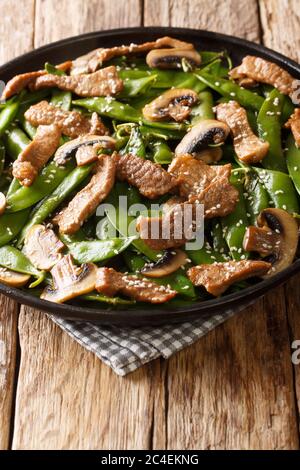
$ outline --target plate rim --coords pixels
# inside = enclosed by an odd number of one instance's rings
[[[0,293],[21,303],[66,319],[91,321],[98,323],[116,325],[127,324],[142,325],[150,325],[186,321],[204,316],[210,316],[219,312],[240,309],[259,298],[275,287],[286,281],[300,270],[300,258],[290,266],[276,275],[240,291],[216,299],[194,302],[189,306],[179,307],[173,307],[169,309],[154,305],[152,310],[137,309],[91,308],[79,305],[57,304],[35,297],[29,292],[0,283]],[[247,47],[259,54],[275,61],[293,71],[296,75],[300,75],[300,65],[282,54],[266,47],[243,38],[205,30],[192,28],[170,27],[161,26],[153,27],[142,27],[118,28],[113,29],[96,31],[68,37],[42,46],[17,57],[0,66],[0,76],[8,72],[16,66],[26,62],[27,58],[31,59],[47,51],[72,44],[75,39],[77,42],[101,38],[111,38],[116,39],[120,36],[147,32],[154,36],[165,35],[185,36],[198,35],[209,41],[213,39],[219,41],[223,39],[233,45]]]

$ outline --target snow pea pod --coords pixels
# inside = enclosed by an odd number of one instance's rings
[[[276,208],[280,208],[287,211],[291,213],[299,213],[299,204],[297,194],[291,179],[288,174],[277,171],[269,170],[258,168],[253,167],[257,174],[261,182],[265,187],[269,194],[271,200]]]
[[[140,125],[140,130],[143,136],[148,137],[155,137],[160,139],[169,140],[181,140],[187,132],[183,130],[177,130],[169,129],[158,127],[150,127],[146,125],[142,125],[141,127]]]
[[[117,96],[120,98],[133,98],[139,95],[147,92],[148,90],[152,85],[156,79],[156,75],[154,74],[152,75],[135,79],[129,79],[129,78],[124,81],[124,88],[120,94]]]
[[[191,121],[192,125],[194,125],[200,121],[204,119],[214,119],[213,104],[213,97],[211,92],[206,90],[198,94],[199,104],[193,107],[191,113]]]
[[[300,193],[300,149],[296,146],[294,138],[292,134],[290,134],[287,140],[286,147],[287,147],[286,158],[288,170],[290,176],[299,195]]]
[[[247,215],[247,211],[243,192],[243,185],[244,171],[242,170],[233,170],[230,179],[231,183],[235,186],[239,193],[239,200],[233,212],[222,219],[222,224],[224,236],[232,257],[237,260],[244,259],[249,257],[249,253],[243,249],[243,240],[246,229],[249,224]]]
[[[37,128],[33,126],[30,122],[25,119],[24,114],[21,116],[19,116],[19,121],[23,129],[29,137],[30,139],[34,139],[35,136],[37,131]]]
[[[213,219],[212,224],[211,230],[212,242],[213,248],[216,253],[221,255],[222,256],[228,253],[228,247],[223,235],[222,225],[221,224],[221,220],[219,219]]]
[[[273,170],[276,170],[286,172],[286,163],[282,148],[281,131],[281,118],[282,108],[284,101],[284,96],[276,89],[274,89],[265,100],[259,112],[257,119],[259,137],[268,142],[270,147],[267,155],[261,162],[263,167]]]
[[[0,217],[0,247],[8,243],[15,238],[22,228],[27,221],[29,216],[30,210],[26,209],[14,214],[10,214],[6,212]]]
[[[77,167],[66,176],[59,185],[49,196],[44,199],[39,207],[35,208],[31,214],[27,224],[23,228],[18,238],[17,247],[22,247],[27,231],[34,225],[43,223],[54,211],[69,195],[73,190],[77,188],[90,173],[94,165],[85,165],[87,166]]]
[[[32,206],[53,192],[63,180],[74,168],[74,163],[70,161],[63,167],[57,166],[55,162],[50,162],[42,171],[30,187],[22,187],[7,197],[7,212],[16,212]]]
[[[111,258],[119,254],[123,251],[132,243],[133,239],[132,237],[122,238],[118,238],[103,240],[94,240],[72,241],[72,237],[64,237],[61,233],[60,237],[64,244],[65,243],[69,251],[77,262],[81,264],[83,263],[92,262],[97,263]]]
[[[74,105],[82,107],[92,112],[96,112],[102,116],[106,116],[119,121],[131,122],[138,123],[142,120],[142,116],[140,112],[128,104],[122,103],[110,97],[103,98],[102,96],[98,98],[90,98],[80,99],[72,101]]]
[[[69,111],[71,107],[72,101],[72,94],[73,93],[59,90],[53,90],[51,100],[51,104],[60,108],[66,111]]]
[[[19,107],[19,102],[13,102],[9,104],[1,111],[0,116],[0,138],[8,128],[17,115]]]
[[[217,261],[224,261],[224,256],[212,248],[208,242],[206,242],[204,246],[201,249],[197,250],[191,250],[185,249],[186,252],[194,265],[209,264],[211,264]]]
[[[152,151],[153,155],[153,161],[162,165],[171,163],[171,162],[173,158],[173,153],[170,148],[164,140],[155,140],[157,141],[153,141],[149,142],[149,146]]]
[[[232,81],[219,77],[213,75],[202,71],[201,74],[196,74],[199,79],[209,87],[224,96],[228,96],[240,103],[244,107],[253,109],[259,111],[264,101],[263,97],[260,96],[255,93],[250,91],[246,89],[241,88],[239,85]]]
[[[11,246],[6,245],[0,248],[0,266],[4,267],[20,273],[27,274],[36,278],[36,281],[32,283],[29,287],[35,287],[44,281],[46,273],[35,268],[26,256],[22,252]]]
[[[247,211],[248,215],[251,225],[255,225],[258,216],[262,210],[270,206],[270,198],[268,193],[264,186],[260,181],[256,173],[250,170],[246,172],[245,177],[244,186],[245,190],[244,194]]]
[[[141,158],[145,158],[146,154],[146,151],[144,143],[141,132],[138,126],[133,126],[131,129],[130,137],[124,150],[124,153],[131,153]]]
[[[45,89],[32,92],[26,92],[20,99],[20,106],[23,107],[23,106],[27,108],[29,106],[42,100],[48,96],[49,96],[51,92],[51,88],[47,88],[49,89]]]
[[[5,149],[4,145],[0,140],[0,177],[1,177],[5,164]]]
[[[13,159],[17,159],[18,155],[28,146],[31,141],[25,133],[19,128],[14,126],[10,128],[6,135],[4,136],[3,140],[7,154]]]

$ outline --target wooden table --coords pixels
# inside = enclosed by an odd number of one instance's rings
[[[253,307],[236,316],[190,347],[166,361],[157,360],[125,378],[121,378],[73,341],[41,313],[2,297],[0,304],[0,448],[27,449],[274,449],[299,449],[300,366],[293,366],[291,359],[291,342],[300,338],[300,292],[298,275],[284,287],[276,289]],[[300,61],[300,28],[299,1],[293,0],[116,0],[22,0],[22,6],[13,0],[1,0],[0,45],[0,61],[4,62],[35,47],[66,37],[89,31],[129,26],[168,25],[207,29],[235,35],[262,43]]]

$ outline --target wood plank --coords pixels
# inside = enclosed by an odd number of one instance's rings
[[[195,345],[171,358],[167,367],[167,437],[166,448],[171,449],[235,449],[298,448],[298,438],[294,404],[292,368],[291,369],[288,329],[286,318],[284,290],[281,288],[270,294],[255,306],[238,315],[202,339]],[[174,26],[197,27],[241,36],[258,42],[260,35],[257,5],[255,1],[197,1],[193,2],[169,0],[167,8],[166,2],[145,0],[144,24],[167,24]]]
[[[15,302],[0,295],[0,420],[1,424],[0,441],[0,449],[7,449],[9,444],[9,440],[11,425],[11,419],[13,396],[14,381],[16,362],[17,328],[18,306]],[[1,8],[6,14],[1,16],[0,29],[0,62],[1,64],[31,49],[32,47],[34,0],[24,0],[22,4],[22,9],[15,3],[8,0],[2,0],[1,4]],[[13,32],[13,41],[12,38],[12,30]]]
[[[88,352],[71,339],[43,315],[31,309],[24,309],[20,317],[19,327],[22,356],[21,357],[13,448],[18,449],[148,449],[150,444],[154,407],[162,408],[160,403],[155,404],[156,384],[159,383],[160,365],[159,361],[140,369],[135,373],[125,378],[120,378],[91,353]]]
[[[162,420],[164,394],[160,391],[161,375],[160,360],[125,378],[120,378],[91,353],[87,352],[52,323],[44,314],[29,308],[22,308],[20,316],[19,329],[21,348],[21,360],[16,405],[15,431],[13,441],[13,449],[148,449],[151,445],[154,409],[160,410],[155,415],[155,422]],[[136,0],[118,0],[118,9],[111,0],[86,2],[78,1],[59,1],[60,15],[57,15],[57,1],[37,1],[36,10],[36,25],[35,46],[75,34],[96,29],[139,25],[141,21],[140,1]],[[162,424],[157,434],[164,436]]]
[[[300,27],[299,1],[295,0],[290,0],[287,2],[283,0],[275,0],[270,1],[260,1],[261,20],[263,29],[263,40],[266,45],[286,55],[299,63],[300,63],[300,37],[299,33]],[[294,340],[300,340],[300,324],[299,320],[300,304],[300,298],[299,287],[300,275],[297,275],[287,283],[285,288],[287,305],[288,318],[290,329],[290,337],[291,345]],[[300,408],[300,371],[299,366],[295,365],[294,369],[295,377],[295,390],[298,406],[298,415]]]
[[[259,41],[259,35],[257,19],[258,17],[257,3],[253,0],[247,2],[247,0],[238,1],[234,0],[196,0],[192,1],[184,0],[145,0],[144,7],[144,22],[145,26],[149,25],[186,27],[204,29],[230,34],[246,38],[253,41]]]

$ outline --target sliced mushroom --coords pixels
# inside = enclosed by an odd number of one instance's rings
[[[198,53],[194,48],[176,47],[177,48],[158,49],[154,49],[149,52],[146,57],[146,62],[149,67],[165,69],[174,69],[181,68],[182,63],[182,59],[185,59],[191,66],[195,68],[201,64],[201,57]]]
[[[55,154],[54,160],[57,164],[61,165],[65,165],[68,159],[70,159],[80,147],[87,146],[98,146],[99,148],[110,149],[114,149],[116,140],[109,136],[89,135],[85,135],[77,138],[66,143],[60,147],[58,149]]]
[[[211,147],[201,151],[196,154],[193,154],[194,157],[200,160],[201,160],[207,164],[210,164],[215,163],[221,160],[223,153],[221,147]]]
[[[6,208],[6,199],[5,195],[1,192],[0,193],[0,214],[1,216],[4,212]]]
[[[197,94],[193,90],[187,89],[174,88],[167,91],[148,104],[143,109],[143,114],[146,119],[153,121],[162,121],[171,118],[178,122],[185,120],[191,112],[191,107],[197,102],[198,98]]]
[[[146,264],[140,272],[147,277],[153,278],[166,276],[178,270],[180,267],[185,265],[188,261],[186,254],[182,250],[178,249],[174,250],[169,250],[162,256],[158,262]]]
[[[35,267],[41,270],[49,271],[55,264],[61,260],[62,256],[61,252],[64,248],[64,244],[57,237],[53,230],[49,229],[42,225],[34,225],[27,231],[23,250],[25,254]]]
[[[6,268],[0,267],[0,282],[6,285],[13,287],[21,287],[27,284],[27,283],[30,279],[31,276],[26,274],[18,273],[14,271],[12,271]]]
[[[284,269],[292,263],[296,253],[298,242],[298,225],[295,219],[287,212],[281,209],[275,208],[267,208],[261,212],[257,220],[258,227],[251,226],[246,229],[243,245],[245,250],[257,252],[273,265],[265,277],[271,276]]]
[[[45,288],[41,296],[42,299],[57,303],[62,303],[73,298],[93,291],[95,288],[97,272],[97,266],[92,263],[87,263],[77,267],[73,262],[73,259],[71,255],[66,255],[52,268],[51,272],[53,279],[53,287],[49,286]]]
[[[191,154],[196,155],[201,151],[206,148],[210,145],[214,145],[223,143],[226,139],[230,131],[229,127],[225,123],[215,120],[207,119],[209,120],[204,120],[192,127],[190,131],[186,134],[178,145],[175,150],[175,155]]]

